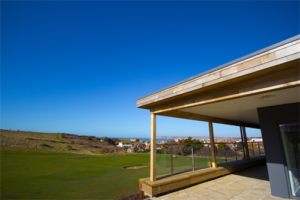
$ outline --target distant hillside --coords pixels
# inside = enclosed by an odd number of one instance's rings
[[[119,148],[106,142],[101,142],[93,136],[80,136],[71,134],[57,133],[45,133],[33,132],[19,131],[1,130],[0,128],[0,138],[1,142],[0,146],[2,151],[8,150],[11,151],[46,153],[47,152],[73,153],[81,154],[96,155],[103,155],[101,154],[110,155],[123,155],[124,153],[121,148]]]

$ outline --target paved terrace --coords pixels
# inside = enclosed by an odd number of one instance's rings
[[[267,168],[265,164],[257,166],[235,173],[231,174],[202,183],[196,185],[191,187],[156,197],[149,198],[155,200],[187,200],[191,199],[196,200],[196,199],[207,200],[247,200],[270,200],[268,199],[276,200],[283,199],[281,198],[272,196],[270,186],[268,175]]]

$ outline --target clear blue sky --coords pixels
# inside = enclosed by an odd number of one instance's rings
[[[41,2],[35,1],[1,1],[1,129],[49,132],[63,132],[76,134],[114,137],[150,137],[150,111],[136,108],[136,99],[155,91],[268,46],[299,34],[299,1],[230,1],[148,2],[66,1]],[[208,123],[162,117],[158,117],[158,135],[208,136]],[[239,127],[220,125],[215,125],[216,136],[239,136]],[[260,131],[248,129],[248,136],[260,136]]]

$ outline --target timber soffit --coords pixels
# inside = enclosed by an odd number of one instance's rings
[[[147,102],[139,104],[138,101],[142,99],[161,92],[163,91],[187,82],[200,77],[205,77],[205,75],[209,74],[215,71],[220,70],[222,69],[226,71],[230,70],[230,68],[227,69],[226,67],[230,67],[234,65],[235,64],[242,63],[244,61],[248,62],[252,62],[252,60],[250,59],[260,58],[264,56],[268,56],[267,60],[271,58],[268,57],[279,57],[274,55],[275,50],[279,51],[290,46],[292,46],[298,43],[300,41],[295,41],[300,39],[300,35],[298,35],[293,37],[273,45],[245,56],[220,66],[199,74],[190,78],[165,88],[145,96],[138,99],[137,100],[137,107],[141,107],[148,104]],[[180,93],[178,93],[174,95],[179,95],[183,93],[178,92]],[[267,53],[272,53],[268,55],[264,55]],[[160,98],[156,100],[160,102]],[[188,93],[192,90],[187,90]],[[299,51],[297,50],[296,54]],[[262,63],[260,64],[264,64],[266,63]],[[150,102],[148,103],[152,103],[154,102]],[[176,90],[176,88],[173,89]],[[183,86],[178,86],[181,87]]]
[[[198,114],[190,113],[182,111],[173,110],[173,111],[164,112],[162,113],[158,113],[158,115],[170,117],[171,117],[194,120],[199,121],[203,121],[217,123],[231,125],[248,127],[255,128],[260,128],[260,125],[256,124],[249,123],[245,122],[241,122],[237,121],[224,119],[220,118],[202,115]]]

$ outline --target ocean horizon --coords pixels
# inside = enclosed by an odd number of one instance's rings
[[[162,141],[166,141],[175,140],[173,139],[160,138],[156,138],[157,143],[158,142]],[[129,139],[128,140],[132,139],[132,136],[131,138],[127,137],[114,137],[121,140],[125,139]],[[140,140],[149,141],[152,139],[148,138],[142,138],[134,137],[137,138]]]

